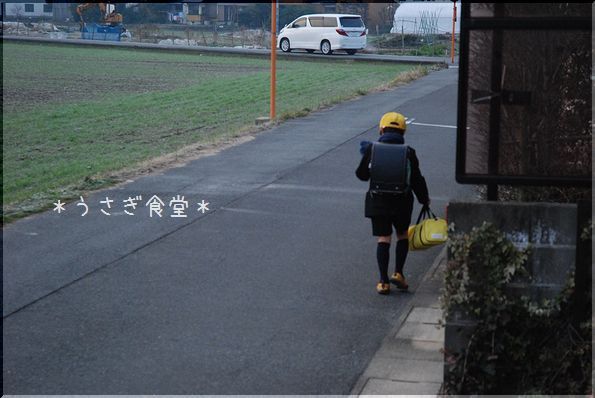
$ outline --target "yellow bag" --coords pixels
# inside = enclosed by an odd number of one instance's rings
[[[409,250],[423,250],[446,242],[448,236],[446,220],[436,217],[430,209],[424,207],[421,211],[416,224],[410,226],[408,230]]]

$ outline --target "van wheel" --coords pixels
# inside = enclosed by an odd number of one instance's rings
[[[346,52],[348,55],[352,55],[356,54],[357,50],[346,50]]]
[[[332,51],[330,42],[327,40],[323,40],[321,43],[321,48],[320,46],[321,51],[324,55],[328,55],[332,54]]]
[[[283,52],[291,52],[290,43],[288,39],[287,38],[283,38],[280,43],[280,47]]]
[[[310,49],[306,49],[306,52],[310,54],[314,53],[314,50]]]

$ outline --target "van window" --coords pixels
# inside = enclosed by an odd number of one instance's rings
[[[324,22],[323,20],[324,27],[337,27],[337,18],[335,17],[324,17]]]
[[[292,26],[293,28],[297,28],[306,27],[306,18],[298,18],[300,19],[296,20]]]
[[[310,25],[312,27],[323,27],[323,17],[309,17]]]
[[[351,28],[358,27],[364,27],[363,20],[359,17],[340,17],[340,20],[342,27]]]

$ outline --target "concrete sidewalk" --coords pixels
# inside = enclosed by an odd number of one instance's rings
[[[446,249],[444,248],[424,276],[412,299],[394,328],[387,336],[356,384],[352,391],[352,395],[438,395],[443,379],[443,363],[444,329],[438,325],[442,315],[439,302],[440,291],[443,286],[443,278],[446,261]]]

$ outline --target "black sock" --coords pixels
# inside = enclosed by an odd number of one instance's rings
[[[390,250],[390,243],[379,242],[377,248],[377,258],[381,281],[385,283],[389,283],[388,273]]]
[[[408,252],[408,239],[397,240],[395,255],[396,253],[396,272],[403,274],[403,269]]]

